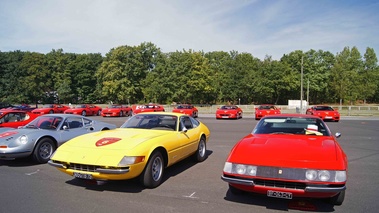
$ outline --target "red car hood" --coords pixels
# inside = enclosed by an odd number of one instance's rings
[[[47,112],[53,109],[49,108],[37,108],[39,109],[35,109],[31,112]]]
[[[288,167],[292,168],[337,169],[346,169],[342,150],[332,136],[281,135],[265,135],[259,134],[253,135],[251,134],[242,139],[233,149],[227,161],[230,162],[236,163],[266,166]]]

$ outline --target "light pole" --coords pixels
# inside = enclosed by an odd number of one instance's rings
[[[301,62],[301,87],[300,102],[300,112],[302,115],[303,111],[303,57],[302,55]]]

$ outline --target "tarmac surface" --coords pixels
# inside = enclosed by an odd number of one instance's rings
[[[97,182],[80,181],[60,172],[55,168],[46,164],[36,164],[27,159],[19,159],[12,161],[0,160],[0,178],[1,182],[0,203],[0,212],[24,213],[29,212],[79,213],[126,212],[221,212],[305,212],[301,210],[293,209],[293,202],[299,202],[308,203],[315,208],[310,212],[378,212],[379,204],[377,197],[379,190],[379,119],[372,117],[342,117],[341,122],[326,122],[333,132],[340,132],[343,136],[338,140],[349,157],[349,168],[347,189],[344,203],[340,206],[333,206],[321,200],[284,200],[249,194],[234,196],[228,190],[228,184],[220,179],[225,160],[234,144],[240,139],[251,132],[257,122],[253,117],[247,116],[238,120],[216,120],[212,114],[201,114],[198,119],[206,124],[211,131],[211,137],[207,148],[208,157],[203,163],[194,163],[190,160],[185,160],[176,165],[166,169],[163,184],[154,189],[146,189],[142,187],[135,180],[121,181]],[[128,118],[113,118],[91,117],[100,120],[113,123],[119,126]]]

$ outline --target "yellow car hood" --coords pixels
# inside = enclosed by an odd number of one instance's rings
[[[123,156],[137,156],[141,154],[141,150],[137,151],[135,148],[140,144],[149,140],[151,140],[164,135],[178,133],[173,131],[159,130],[149,130],[125,128],[126,129],[119,129],[96,132],[83,135],[75,138],[65,143],[57,149],[52,158],[52,160],[65,161],[63,162],[83,164],[117,166]],[[155,141],[159,144],[159,139]],[[149,151],[148,149],[143,151]]]

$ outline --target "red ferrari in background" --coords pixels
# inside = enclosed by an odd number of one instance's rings
[[[336,110],[329,106],[321,105],[317,105],[319,106],[313,106],[310,108],[306,110],[306,114],[314,115],[319,117],[324,120],[329,120],[337,122],[339,122],[340,118],[340,113]]]
[[[132,109],[131,107],[119,104],[113,104],[109,106],[102,110],[101,115],[101,116],[106,117],[116,117],[131,116],[132,114]]]
[[[272,115],[281,114],[281,112],[280,108],[279,108],[274,105],[270,104],[263,104],[256,108],[255,109],[255,120],[258,120],[262,118],[267,115]]]
[[[75,114],[85,116],[92,115],[96,115],[100,116],[101,114],[102,109],[101,107],[90,104],[78,104],[80,105],[76,105],[74,108],[70,108],[64,111],[64,114]]]
[[[0,112],[0,127],[6,127],[17,128],[21,126],[25,126],[27,124],[35,118],[39,116],[38,114],[32,114],[34,113],[18,110],[14,110],[8,109],[10,110]]]
[[[225,105],[223,106],[222,106],[216,110],[216,119],[237,119],[242,118],[243,113],[242,109],[235,105]]]
[[[20,105],[13,106],[6,108],[4,108],[0,109],[0,111],[18,110],[21,111],[30,112],[35,109],[37,108],[35,107],[31,107],[30,105],[26,104],[22,104]]]
[[[176,106],[172,111],[173,112],[185,114],[193,117],[196,118],[198,117],[198,110],[195,106],[188,104],[180,104]]]
[[[347,178],[348,160],[345,153],[335,138],[341,137],[339,132],[333,135],[323,120],[315,116],[300,114],[282,114],[267,116],[261,119],[252,132],[236,143],[226,160],[221,178],[228,183],[230,192],[234,194],[238,194],[244,191],[261,194],[271,197],[285,199],[292,199],[297,197],[316,198],[320,198],[327,199],[332,205],[340,205],[344,202]]]
[[[31,111],[32,113],[37,114],[47,114],[60,113],[64,113],[65,110],[69,109],[69,107],[65,105],[57,104],[47,104],[49,105],[45,105],[41,108],[38,108]]]
[[[134,105],[132,106],[133,114],[137,114],[143,112],[164,112],[165,110],[163,106],[158,104],[147,104],[143,105]]]

